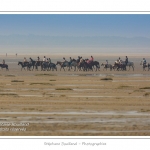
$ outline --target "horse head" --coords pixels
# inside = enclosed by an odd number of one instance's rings
[[[140,65],[143,65],[143,62],[141,61]]]

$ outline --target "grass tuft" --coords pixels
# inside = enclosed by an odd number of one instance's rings
[[[52,85],[54,84],[46,83],[30,83],[30,85]]]
[[[146,92],[143,96],[149,96],[150,94],[150,92]]]
[[[25,82],[22,80],[13,80],[10,82]]]
[[[73,90],[70,88],[57,88],[54,90]]]
[[[9,75],[5,75],[5,77],[15,77],[15,75],[10,75],[12,74]]]
[[[150,89],[150,87],[142,87],[144,88],[139,88],[142,89]]]
[[[1,96],[18,96],[18,94],[12,93],[0,93]]]
[[[105,78],[100,79],[102,80],[113,80],[113,79],[109,77],[105,77]]]
[[[37,74],[34,76],[56,76],[56,74]]]

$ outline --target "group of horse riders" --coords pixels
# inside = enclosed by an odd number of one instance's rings
[[[91,64],[94,60],[93,56],[92,55],[90,59],[84,59],[80,56],[78,56],[77,60],[73,59],[70,57],[70,61],[67,61],[63,56],[63,60],[60,65],[62,69],[63,68],[64,70],[64,67],[69,66],[69,70],[71,66],[72,69],[71,63],[74,62],[72,61],[76,62],[78,67],[85,63],[85,61],[88,65],[92,65]],[[44,56],[41,62],[39,57],[38,55],[37,59],[36,63],[37,63],[39,62],[42,68],[47,69],[50,64],[53,64],[52,69],[54,68],[57,69],[54,63],[51,63],[51,59],[50,58],[46,58],[46,56]],[[26,57],[24,57],[23,66],[27,66],[29,68],[32,66],[33,62],[32,58],[30,58],[30,61],[27,61]],[[92,66],[90,66],[91,68],[92,70]],[[34,66],[38,67],[36,65]],[[67,64],[69,65],[66,65]]]
[[[94,59],[92,55],[90,59],[86,58],[88,59],[83,59],[82,56],[78,56],[77,62],[78,60],[79,62],[79,64],[77,65],[79,65],[85,61],[88,65],[89,64],[94,61]],[[70,56],[70,62],[69,60],[70,63],[74,60],[76,59],[72,59]],[[63,58],[65,64],[66,60],[63,56]]]
[[[46,58],[46,56],[43,57],[42,61],[41,61],[39,56],[38,56],[36,61],[35,61],[30,57],[29,59],[31,60],[29,61],[28,62],[25,56],[22,64],[23,66],[28,68],[29,69],[30,69],[32,65],[34,69],[34,67],[35,65],[37,69],[37,66],[42,66],[43,69],[45,67],[49,64],[51,64],[51,59],[50,58]]]

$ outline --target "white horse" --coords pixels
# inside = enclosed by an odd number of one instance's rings
[[[107,71],[107,67],[108,69],[109,67],[111,72],[113,67],[111,64],[106,64],[102,63],[101,66],[104,66],[103,70],[106,69]]]
[[[130,69],[131,66],[134,72],[134,63],[130,61],[129,60],[126,66],[129,66],[129,71]],[[125,61],[121,61],[122,64],[126,64],[126,62]]]
[[[144,66],[143,67],[143,71],[147,71],[146,70],[145,68],[148,67],[148,72],[150,69],[150,63],[143,64],[143,61],[141,61],[140,65]]]

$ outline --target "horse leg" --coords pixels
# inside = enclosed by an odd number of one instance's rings
[[[134,67],[132,66],[133,71],[134,71]]]

